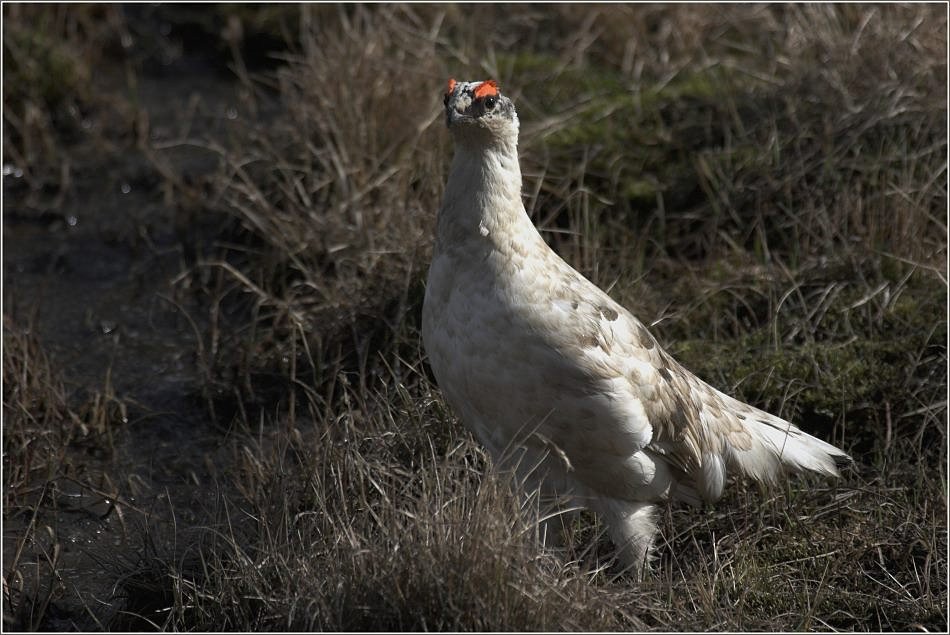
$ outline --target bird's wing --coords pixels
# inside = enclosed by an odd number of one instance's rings
[[[561,313],[570,314],[552,331],[558,334],[557,347],[574,368],[573,379],[583,378],[585,384],[610,405],[609,411],[598,411],[597,434],[587,434],[583,439],[566,438],[566,444],[577,457],[580,447],[590,448],[590,462],[582,452],[574,467],[583,475],[585,465],[589,464],[592,478],[603,481],[594,471],[603,469],[603,452],[626,452],[629,456],[645,450],[652,459],[663,461],[678,474],[685,487],[695,488],[704,499],[714,500],[720,496],[725,479],[727,458],[751,449],[755,443],[752,432],[743,423],[746,416],[761,415],[781,423],[785,422],[725,395],[696,377],[667,354],[638,319],[585,278],[580,289],[577,284],[565,286],[571,299],[561,300]],[[619,437],[632,441],[609,447],[602,440]]]
[[[721,496],[729,468],[767,482],[773,481],[784,470],[798,471],[807,470],[833,475],[851,460],[843,451],[803,432],[791,423],[720,392],[684,368],[663,350],[641,322],[597,287],[587,280],[576,312],[575,328],[561,331],[575,334],[571,357],[591,384],[600,387],[613,409],[597,422],[602,436],[607,437],[633,428],[637,432],[632,438],[643,444],[635,452],[646,452],[650,462],[666,462],[685,492],[681,498],[714,501]]]

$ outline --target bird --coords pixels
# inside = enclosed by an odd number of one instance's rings
[[[543,239],[524,208],[518,148],[519,120],[515,105],[494,80],[449,81],[443,100],[445,121],[455,149],[435,227],[435,238],[422,307],[422,338],[430,367],[445,401],[497,462],[510,461],[525,484],[594,512],[606,526],[623,569],[640,576],[651,567],[659,506],[674,500],[702,506],[719,500],[732,477],[745,476],[770,485],[786,473],[811,472],[836,478],[852,460],[843,450],[806,433],[787,421],[719,391],[677,363],[638,318],[564,261]]]

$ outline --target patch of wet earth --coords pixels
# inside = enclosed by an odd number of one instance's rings
[[[5,313],[21,319],[35,310],[32,328],[76,401],[109,385],[127,408],[124,419],[111,426],[112,441],[71,449],[65,475],[49,483],[28,506],[4,511],[3,550],[8,584],[21,584],[26,593],[50,599],[41,616],[3,615],[6,629],[87,630],[114,627],[120,609],[128,608],[128,587],[121,578],[133,570],[149,568],[149,558],[181,560],[197,539],[188,533],[213,523],[224,480],[219,477],[231,455],[226,432],[212,425],[201,397],[202,377],[196,351],[206,311],[173,289],[185,266],[185,246],[192,240],[173,205],[167,204],[162,180],[149,160],[133,147],[103,153],[91,135],[68,148],[79,160],[73,159],[72,188],[54,213],[24,209],[22,185],[14,168],[4,170],[3,267]],[[198,65],[192,72],[139,78],[138,98],[149,119],[152,142],[175,139],[187,117],[192,126],[224,126],[235,117],[235,86]],[[176,149],[177,169],[199,176],[215,169],[215,158],[205,150]],[[117,622],[138,631],[162,623],[165,606],[159,597],[144,620]],[[22,542],[32,524],[34,540]]]

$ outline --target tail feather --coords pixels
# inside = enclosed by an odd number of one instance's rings
[[[795,426],[776,417],[752,420],[752,429],[762,439],[762,443],[770,447],[785,468],[794,471],[811,471],[835,477],[841,476],[839,470],[850,463],[851,459],[845,452],[834,446],[802,431]]]
[[[852,460],[849,455],[837,447],[808,434],[789,422],[760,410],[746,406],[745,429],[753,439],[752,448],[741,450],[727,446],[727,461],[745,474],[767,482],[774,482],[782,474],[788,472],[811,472],[836,477],[840,477],[840,470],[851,464]]]
[[[851,456],[832,445],[803,432],[795,426],[777,417],[768,415],[746,420],[746,429],[759,442],[746,452],[732,452],[732,458],[736,459],[739,469],[754,477],[767,481],[774,481],[782,472],[814,472],[836,477],[841,476],[840,470],[851,463]]]
[[[839,478],[841,469],[851,464],[849,455],[833,445],[807,434],[791,423],[729,396],[709,386],[708,391],[703,401],[705,406],[700,413],[704,435],[700,469],[692,472],[686,483],[674,493],[675,497],[687,500],[697,497],[709,502],[719,500],[729,475],[738,473],[768,484],[776,484],[782,475],[791,472],[811,472]]]

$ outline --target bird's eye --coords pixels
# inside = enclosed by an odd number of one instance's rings
[[[493,96],[488,96],[490,97],[486,97],[484,102],[486,110],[492,110],[495,106],[497,102],[497,98]]]

